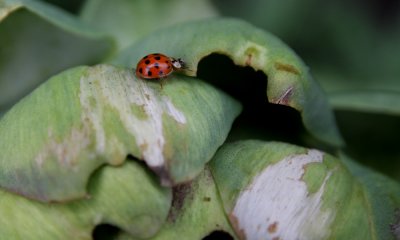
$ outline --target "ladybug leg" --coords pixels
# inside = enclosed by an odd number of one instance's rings
[[[159,81],[161,88],[162,89],[163,89],[163,85],[166,81],[165,82],[166,78],[165,77],[161,77],[160,79],[159,77]]]

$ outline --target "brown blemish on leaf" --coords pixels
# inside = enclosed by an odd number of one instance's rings
[[[144,94],[146,99],[149,101],[150,101],[150,97],[149,94],[146,93]]]
[[[248,54],[246,60],[245,64],[250,66],[251,64],[253,55],[252,54]]]
[[[300,72],[293,66],[289,64],[285,64],[277,62],[275,64],[275,68],[280,71],[283,71],[291,73],[296,75],[300,75]]]
[[[278,227],[278,223],[277,222],[273,222],[275,223],[270,224],[267,229],[270,234],[276,233]]]
[[[205,202],[210,202],[211,200],[211,198],[209,197],[204,197],[203,200]]]
[[[246,236],[244,230],[239,227],[239,221],[237,217],[232,213],[230,214],[229,215],[229,219],[239,239],[246,239]]]
[[[272,103],[284,105],[288,105],[293,93],[293,87],[291,86],[292,87],[287,88],[285,92],[279,97],[276,99],[272,100]]]
[[[172,205],[168,216],[168,221],[173,222],[174,222],[181,213],[183,209],[183,207],[185,203],[188,199],[193,199],[192,182],[188,182],[188,183],[181,184],[176,186],[172,189],[173,193]]]

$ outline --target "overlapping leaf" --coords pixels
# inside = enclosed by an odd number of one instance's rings
[[[171,203],[172,195],[170,189],[160,187],[155,177],[139,163],[129,161],[122,166],[116,168],[108,166],[101,169],[95,173],[89,186],[87,198],[69,203],[55,204],[44,204],[1,190],[0,211],[3,216],[0,220],[0,235],[6,239],[46,240],[91,239],[92,233],[96,226],[103,224],[109,224],[119,228],[122,233],[142,239],[150,237],[157,233],[167,217]]]
[[[286,105],[294,108],[300,112],[305,126],[314,137],[337,146],[343,143],[337,130],[331,110],[323,93],[311,76],[308,69],[296,54],[282,42],[274,36],[242,21],[230,19],[214,19],[187,23],[164,29],[148,36],[135,44],[121,54],[114,62],[126,66],[135,66],[139,59],[150,52],[161,52],[174,57],[179,57],[186,61],[188,69],[186,74],[196,75],[197,67],[200,60],[206,56],[215,53],[223,54],[231,58],[235,64],[242,66],[249,66],[256,70],[260,70],[268,76],[268,85],[266,90],[266,95],[271,103]],[[230,79],[221,79],[227,81]]]
[[[87,183],[91,173],[102,164],[121,165],[128,154],[145,161],[158,175],[164,185],[172,185],[192,179],[199,173],[225,139],[233,121],[240,111],[240,105],[230,97],[207,84],[196,79],[183,76],[173,76],[163,88],[157,83],[137,79],[131,69],[121,69],[106,65],[101,65],[94,67],[78,67],[57,75],[41,86],[11,109],[0,121],[0,186],[28,197],[45,201],[64,201],[85,196]]]

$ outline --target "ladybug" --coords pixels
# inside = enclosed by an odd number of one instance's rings
[[[138,63],[136,69],[136,75],[143,79],[161,79],[166,77],[174,71],[183,69],[185,64],[180,58],[176,59],[159,53],[154,53],[144,56]]]

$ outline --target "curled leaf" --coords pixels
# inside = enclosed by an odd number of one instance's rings
[[[136,237],[141,239],[153,236],[162,226],[168,214],[172,196],[170,189],[160,187],[151,173],[138,163],[130,161],[117,168],[107,166],[96,172],[89,186],[89,198],[67,203],[57,204],[39,203],[10,193],[3,190],[0,191],[1,202],[0,209],[2,216],[0,220],[0,234],[4,239],[49,240],[56,239],[63,240],[74,239],[78,240],[91,239],[92,233],[96,226],[103,224],[109,224],[116,227],[122,232],[129,236]]]
[[[205,163],[210,160],[217,149],[224,141],[234,119],[240,112],[240,105],[230,97],[207,84],[196,79],[183,76],[171,76],[162,89],[158,83],[137,79],[132,70],[116,68],[108,65],[101,65],[93,67],[79,67],[64,72],[52,78],[12,108],[0,121],[0,186],[14,192],[43,201],[64,201],[85,196],[87,182],[91,173],[102,164],[122,165],[128,153],[143,161],[157,173],[164,185],[170,186],[190,180],[202,171]]]
[[[342,144],[342,139],[337,129],[331,109],[323,92],[313,79],[304,63],[293,51],[276,37],[270,34],[242,21],[230,19],[212,19],[181,24],[158,31],[139,41],[122,53],[112,62],[126,66],[134,67],[141,57],[153,52],[161,52],[174,57],[183,59],[187,65],[187,73],[196,77],[199,60],[211,54],[216,53],[225,55],[231,58],[235,64],[242,66],[249,66],[256,70],[261,71],[268,76],[268,83],[266,91],[266,95],[271,103],[286,105],[294,108],[300,112],[306,129],[315,137],[326,142],[337,146]],[[247,82],[253,79],[242,79]],[[230,79],[222,79],[228,81]]]

